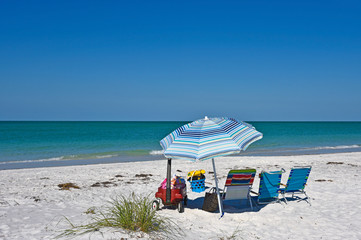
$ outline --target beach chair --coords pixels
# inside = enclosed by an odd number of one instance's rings
[[[250,190],[253,183],[256,172],[256,169],[242,169],[240,170],[230,170],[227,176],[227,177],[224,190],[223,189],[222,199],[227,202],[227,200],[240,200],[240,204],[242,200],[248,200],[250,205],[251,209],[253,209],[252,201],[250,195]]]
[[[259,176],[260,176],[260,180],[259,189],[258,193],[251,190],[251,192],[257,195],[257,204],[266,204],[274,202],[278,202],[281,203],[279,198],[280,188],[280,184],[282,173],[282,171],[276,171],[268,172],[262,171]]]
[[[288,193],[292,193],[292,198],[294,198],[294,195],[300,193],[298,194],[303,194],[307,197],[299,200],[305,200],[311,205],[310,199],[306,193],[304,189],[306,185],[311,169],[311,166],[307,166],[303,167],[295,167],[291,169],[288,179],[287,184],[282,184],[284,187],[280,189],[281,193],[283,196],[287,204],[287,201],[285,195]]]

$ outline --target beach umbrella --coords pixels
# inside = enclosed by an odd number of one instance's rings
[[[170,194],[170,173],[171,159],[175,158],[180,159],[185,159],[193,161],[201,161],[209,159],[212,159],[217,196],[218,196],[218,203],[221,216],[223,215],[223,206],[219,191],[215,164],[214,159],[216,157],[234,154],[238,154],[242,151],[246,150],[250,144],[262,138],[263,134],[259,132],[250,124],[230,118],[220,117],[222,118],[211,118],[205,117],[204,119],[200,119],[182,126],[172,132],[160,141],[163,151],[164,156],[168,159],[167,177],[169,184],[169,186],[167,181],[167,195]]]

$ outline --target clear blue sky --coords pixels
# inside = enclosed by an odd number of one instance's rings
[[[4,1],[0,1],[0,120],[194,120],[205,116],[226,116],[250,121],[273,120],[361,120],[361,1],[143,1]]]

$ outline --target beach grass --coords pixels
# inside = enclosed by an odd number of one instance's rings
[[[148,196],[141,196],[133,193],[128,196],[120,195],[110,201],[107,205],[102,207],[102,210],[96,211],[92,211],[92,215],[90,223],[82,225],[74,225],[68,218],[64,217],[70,225],[70,228],[65,230],[62,234],[58,235],[58,237],[68,237],[90,233],[94,233],[99,231],[103,228],[110,228],[116,231],[131,233],[140,232],[152,235],[156,234],[157,238],[167,238],[167,239],[181,236],[183,234],[181,230],[174,221],[157,213],[156,211],[152,209],[152,199]]]

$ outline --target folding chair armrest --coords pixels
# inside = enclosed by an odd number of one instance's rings
[[[252,190],[250,190],[250,193],[256,194],[258,197],[259,195],[260,194]]]
[[[224,189],[220,188],[218,188],[218,189],[221,195],[222,194],[224,193]],[[210,191],[214,190],[212,191],[216,192],[216,187],[212,187],[210,190]]]
[[[219,188],[217,189],[221,192],[224,192],[224,189],[223,188]],[[216,188],[214,187],[213,187],[214,189]]]
[[[282,183],[279,184],[285,187],[287,187],[287,185]]]

